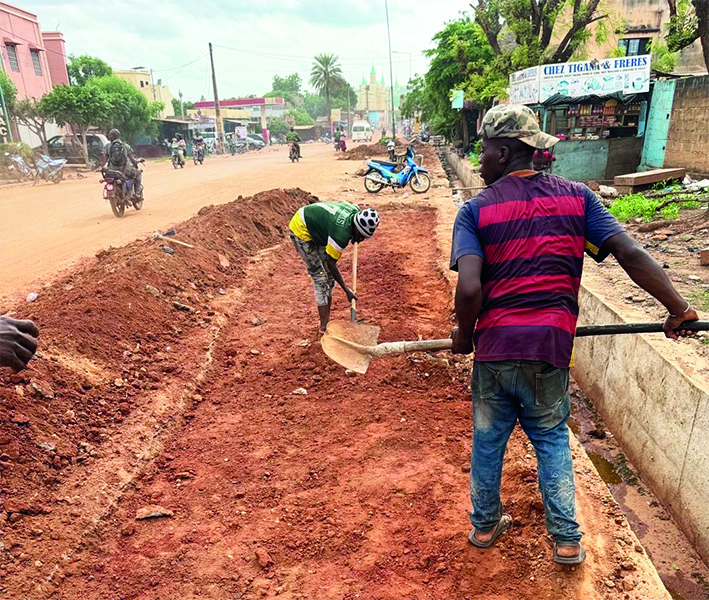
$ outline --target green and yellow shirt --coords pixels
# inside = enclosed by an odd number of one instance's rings
[[[326,253],[335,260],[339,260],[344,249],[351,240],[352,235],[353,219],[359,211],[358,207],[342,200],[341,202],[321,202],[301,207],[290,221],[289,227],[295,236],[304,241],[312,241],[319,246],[326,247]]]

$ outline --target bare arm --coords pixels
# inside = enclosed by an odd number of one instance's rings
[[[677,339],[677,333],[673,332],[684,321],[697,320],[698,316],[685,299],[677,292],[660,265],[627,233],[623,232],[609,238],[603,245],[614,256],[620,265],[637,285],[661,302],[672,316],[668,317],[663,328],[666,336],[673,339]]]
[[[337,261],[328,255],[325,265],[334,279],[340,286],[346,294],[348,298],[348,300],[357,299],[356,295],[346,285],[337,265]]]
[[[482,294],[481,273],[484,259],[475,255],[465,255],[458,260],[459,276],[455,296],[455,311],[459,326],[452,332],[453,342],[452,349],[453,353],[468,354],[474,351],[472,337],[479,314],[482,301]]]

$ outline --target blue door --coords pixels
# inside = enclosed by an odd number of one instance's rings
[[[674,80],[656,81],[655,83],[648,113],[641,162],[639,171],[661,168],[664,166],[665,152],[667,142],[676,81]]]

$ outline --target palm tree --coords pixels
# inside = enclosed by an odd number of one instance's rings
[[[311,73],[310,82],[321,95],[325,97],[328,122],[330,124],[330,110],[331,94],[344,86],[344,80],[341,67],[338,63],[338,57],[333,54],[319,54],[314,57],[314,61]]]

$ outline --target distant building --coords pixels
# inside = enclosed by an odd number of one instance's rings
[[[68,84],[67,63],[62,34],[58,32],[41,33],[37,16],[31,13],[4,3],[0,2],[0,38],[2,42],[2,68],[18,89],[18,99],[39,98],[51,91],[54,85]]]
[[[152,80],[152,75],[149,70],[139,69],[133,69],[129,70],[114,70],[115,75],[128,82],[141,92],[149,102],[162,102],[163,108],[157,117],[160,119],[166,119],[167,117],[175,115],[172,102],[173,97],[168,87],[163,85],[160,79],[154,84]]]
[[[1,2],[0,3],[0,68],[7,74],[18,90],[17,99],[40,98],[50,92],[55,85],[68,84],[67,60],[63,37],[60,32],[41,32],[37,15]],[[11,124],[12,137],[33,146],[39,145],[40,141],[30,130],[21,125]],[[59,128],[50,123],[45,127],[48,138],[59,132]],[[0,107],[0,142],[4,141],[3,115]]]
[[[391,121],[392,97],[391,87],[386,86],[383,75],[377,83],[377,76],[374,66],[372,66],[368,83],[364,77],[359,87],[356,112],[375,126],[380,125],[390,125]],[[397,79],[394,84],[394,106],[396,121],[400,122],[400,107],[408,89],[400,86]]]
[[[599,45],[595,40],[595,36],[591,35],[584,49],[584,56],[577,60],[607,58],[620,47],[628,57],[649,54],[652,42],[660,38],[664,38],[670,17],[667,0],[604,0],[602,12],[610,15],[604,24],[609,30],[608,39]],[[681,51],[674,72],[680,74],[700,74],[708,71],[703,59],[700,39]],[[622,30],[612,31],[620,22],[624,23]],[[590,26],[595,31],[599,23],[595,23]],[[552,41],[558,43],[558,38]]]

